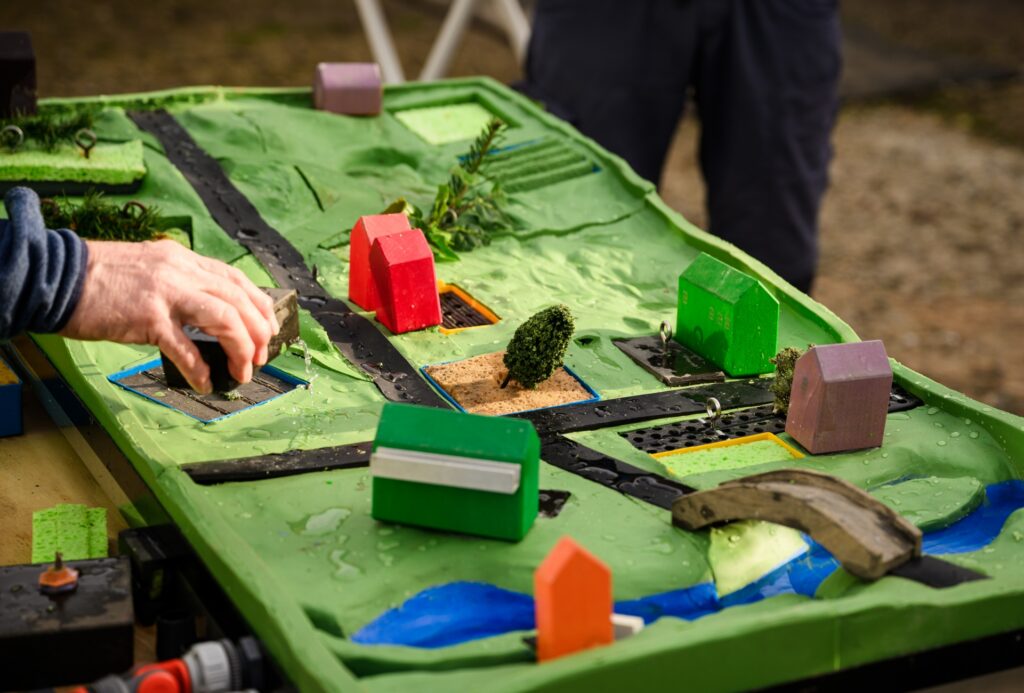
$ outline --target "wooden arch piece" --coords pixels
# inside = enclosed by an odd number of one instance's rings
[[[827,549],[851,574],[866,580],[876,580],[894,568],[921,555],[921,531],[890,508],[859,488],[833,476],[809,470],[785,469],[745,477],[725,483],[716,488],[683,496],[674,501],[672,511],[674,524],[689,530],[696,530],[716,523],[747,519],[767,521],[803,531]]]

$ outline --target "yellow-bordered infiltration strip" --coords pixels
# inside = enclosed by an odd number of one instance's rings
[[[764,441],[772,442],[786,450],[793,458],[798,459],[805,458],[804,454],[769,431],[757,434],[705,444],[697,446],[687,447],[655,453],[651,453],[654,458],[660,458],[711,449],[738,445],[755,442]]]

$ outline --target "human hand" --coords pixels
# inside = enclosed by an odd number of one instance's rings
[[[218,339],[228,357],[230,374],[242,384],[251,380],[254,365],[265,365],[268,355],[268,342],[280,329],[274,314],[272,300],[255,286],[241,271],[222,262],[201,256],[170,240],[138,243],[88,241],[88,262],[81,297],[70,319],[60,334],[69,338],[155,345],[174,363],[196,391],[208,394],[211,390],[209,368],[192,342],[183,332],[183,325],[191,325]]]

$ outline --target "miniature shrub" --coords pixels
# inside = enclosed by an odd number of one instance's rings
[[[562,363],[574,330],[574,321],[571,313],[565,305],[556,305],[543,310],[532,316],[518,327],[508,345],[504,358],[504,364],[509,370],[503,388],[512,379],[525,388],[534,388],[538,384],[549,378]]]

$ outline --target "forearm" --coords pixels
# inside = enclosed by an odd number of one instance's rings
[[[88,253],[85,243],[69,230],[52,231],[45,229],[36,193],[24,188],[15,188],[4,196],[10,222],[1,222],[0,235],[0,338],[9,338],[23,331],[56,332],[64,328],[79,301],[86,272]]]

